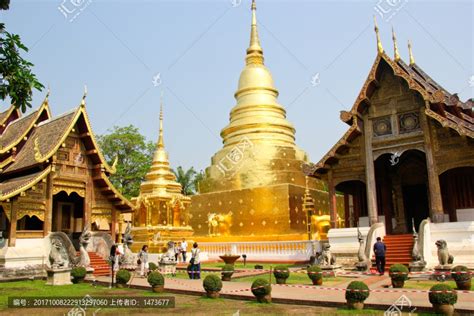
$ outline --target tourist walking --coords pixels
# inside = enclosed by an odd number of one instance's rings
[[[384,275],[385,269],[385,263],[386,245],[382,242],[381,237],[377,237],[377,241],[374,245],[374,247],[373,247],[376,259],[376,263],[377,269],[380,275]]]
[[[190,261],[192,274],[192,279],[200,279],[200,250],[197,243],[195,242],[191,251],[191,257]]]
[[[184,264],[185,263],[186,263],[187,246],[188,246],[186,241],[185,238],[183,238],[181,244],[181,251]]]
[[[138,260],[137,262],[139,266],[140,264],[140,276],[143,277],[144,277],[145,273],[146,268],[147,270],[148,264],[148,245],[143,245],[143,246],[141,250],[138,255]]]
[[[179,262],[179,257],[181,250],[181,249],[178,242],[176,242],[178,241],[174,242],[174,246],[175,260],[178,264]]]

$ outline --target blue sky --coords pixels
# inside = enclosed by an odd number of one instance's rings
[[[5,23],[8,31],[19,34],[31,51],[25,56],[35,64],[34,71],[41,82],[51,87],[50,105],[55,116],[80,104],[84,83],[88,88],[87,107],[95,134],[103,134],[113,126],[133,124],[151,141],[157,138],[160,92],[164,92],[165,112],[165,144],[169,153],[172,166],[180,165],[202,169],[209,165],[211,156],[221,147],[220,131],[228,122],[230,109],[235,105],[234,95],[248,44],[250,28],[250,0],[194,1],[105,1],[93,0],[86,6],[87,0],[33,1],[11,0],[10,10],[0,12],[0,20]],[[297,144],[308,153],[312,161],[317,162],[341,136],[348,127],[339,120],[339,111],[350,109],[365,80],[376,55],[373,15],[377,14],[384,48],[392,56],[391,26],[395,27],[402,59],[408,60],[406,41],[411,38],[416,62],[437,81],[452,93],[458,93],[463,101],[474,96],[469,80],[474,73],[473,30],[474,5],[472,1],[415,1],[411,0],[339,1],[257,0],[260,39],[264,50],[266,65],[271,71],[280,94],[279,102],[286,107],[288,118],[296,127]],[[34,105],[39,106],[46,91],[34,94]],[[320,84],[313,87],[310,79],[319,72]],[[155,87],[152,81],[160,73],[161,84]],[[387,13],[382,17],[374,9],[377,5]],[[66,14],[57,9],[63,2]],[[80,12],[72,22],[72,16]]]

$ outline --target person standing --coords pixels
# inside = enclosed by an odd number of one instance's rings
[[[181,250],[182,254],[183,262],[186,263],[187,245],[188,246],[186,241],[185,238],[183,238],[181,244]]]
[[[140,266],[140,276],[143,277],[144,277],[145,271],[148,265],[148,245],[143,245],[143,246],[141,250],[138,255],[138,262]]]
[[[190,259],[192,275],[192,279],[200,279],[200,250],[197,243],[195,242],[191,251],[191,259]]]
[[[178,241],[174,242],[174,248],[175,260],[178,264],[179,263],[180,247],[178,242],[176,242]]]
[[[380,275],[384,275],[385,269],[385,263],[386,245],[382,242],[381,237],[377,237],[377,241],[374,245],[374,247],[373,247],[376,259],[376,263],[377,269]]]

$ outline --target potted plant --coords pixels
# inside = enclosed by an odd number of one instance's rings
[[[82,283],[85,277],[87,272],[86,268],[81,266],[82,267],[76,267],[72,268],[71,273],[72,279],[73,284]]]
[[[457,289],[462,290],[470,290],[471,288],[471,283],[472,275],[470,270],[465,266],[459,265],[455,267],[451,270],[451,275],[457,286]]]
[[[408,278],[409,269],[404,265],[402,264],[394,264],[390,266],[389,271],[389,276],[390,276],[393,288],[403,288],[404,284],[404,283]]]
[[[131,277],[131,272],[125,269],[120,269],[116,274],[116,281],[117,287],[122,288],[128,283]]]
[[[164,289],[164,278],[162,274],[160,272],[156,271],[151,271],[153,272],[150,272],[147,278],[148,283],[152,286],[152,287],[153,292],[157,292],[155,293],[162,292]]]
[[[258,278],[253,282],[251,286],[251,290],[254,295],[257,299],[258,302],[263,303],[270,303],[271,301],[271,285],[267,280],[262,278]]]
[[[158,269],[158,265],[152,262],[149,262],[148,265],[148,270],[150,271],[154,271]]]
[[[307,273],[308,277],[312,280],[314,286],[315,285],[322,285],[323,279],[322,271],[320,267],[317,265],[312,265],[307,268]]]
[[[369,289],[367,285],[363,282],[359,281],[352,281],[348,286],[346,290],[345,296],[347,305],[350,309],[362,310],[364,306],[364,302],[369,296]]]
[[[230,281],[232,276],[234,272],[234,265],[228,264],[226,264],[222,269],[222,281]]]
[[[289,278],[290,272],[288,268],[288,267],[280,265],[274,267],[274,274],[276,281],[277,284],[286,284],[286,280]]]
[[[436,313],[446,315],[453,315],[454,311],[454,305],[457,301],[457,294],[449,285],[445,284],[436,284],[430,288],[429,295],[429,300],[433,307]]]
[[[223,285],[221,279],[215,274],[208,274],[203,281],[203,286],[206,292],[208,298],[217,298],[219,297],[219,293],[222,288]]]
[[[189,279],[193,279],[193,277],[192,264],[188,264],[187,268],[186,269]]]
[[[219,257],[224,261],[225,264],[231,264],[233,265],[240,257],[240,255],[233,255],[229,253],[227,253]]]

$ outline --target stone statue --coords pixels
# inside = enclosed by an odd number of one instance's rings
[[[324,266],[332,266],[335,264],[336,260],[336,259],[335,255],[331,253],[330,248],[330,244],[328,243],[323,243],[322,247],[322,251],[318,258],[319,265]]]
[[[438,249],[437,253],[438,257],[439,265],[444,266],[449,264],[453,264],[454,258],[451,254],[450,256],[447,246],[447,242],[444,240],[439,240],[435,243]]]
[[[359,245],[358,256],[358,262],[356,266],[359,271],[365,271],[368,269],[369,263],[368,265],[368,260],[365,251],[365,241],[359,229],[359,227],[357,227]]]
[[[135,269],[136,267],[135,257],[132,252],[130,248],[133,243],[133,239],[131,233],[131,227],[130,223],[128,223],[122,238],[124,252],[123,256],[121,256],[120,260],[121,266],[125,269]]]
[[[69,265],[69,261],[66,259],[64,246],[63,246],[62,242],[58,239],[53,239],[51,245],[51,250],[49,256],[49,260],[50,264],[53,269],[63,268],[67,268]]]
[[[92,235],[89,229],[89,225],[85,225],[82,233],[79,238],[80,248],[80,258],[78,266],[86,267],[86,268],[90,266],[90,258],[88,253],[86,250],[92,236]]]
[[[161,257],[160,262],[161,263],[175,262],[175,252],[174,248],[175,244],[173,241],[169,241],[167,244],[167,252]]]
[[[422,254],[419,249],[418,234],[414,223],[414,219],[412,217],[412,226],[414,243],[412,251],[412,257],[413,261],[409,264],[410,271],[422,271],[426,265],[426,263],[423,258]]]

